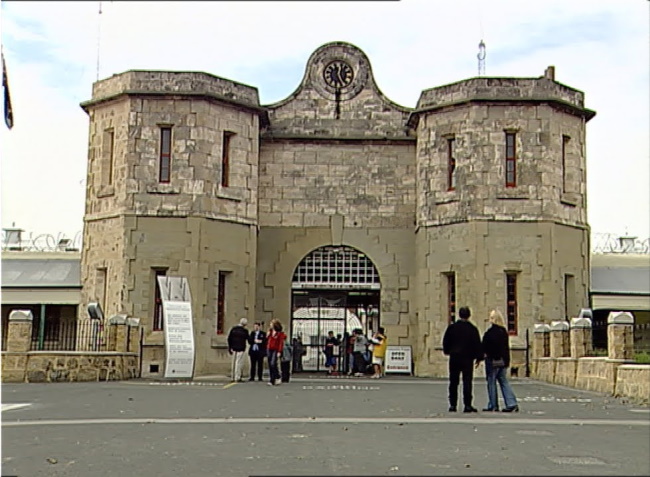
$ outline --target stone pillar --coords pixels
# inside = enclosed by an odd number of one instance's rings
[[[607,320],[608,326],[607,332],[608,342],[608,358],[619,360],[632,360],[634,356],[633,327],[634,323],[634,316],[628,312],[610,312]]]
[[[550,340],[550,356],[553,358],[565,357],[569,356],[570,351],[569,342],[569,323],[566,321],[554,321],[551,323]]]
[[[535,324],[534,327],[533,355],[533,359],[536,359],[550,356],[550,326],[547,324]]]
[[[140,350],[140,318],[128,318],[127,321],[129,341],[129,352],[139,354]]]
[[[114,346],[114,351],[119,352],[126,352],[127,344],[126,344],[128,337],[127,332],[128,332],[126,323],[127,319],[127,315],[120,314],[112,316],[109,320],[109,324],[111,328],[115,330],[113,336],[115,337]]]
[[[588,318],[572,318],[570,322],[570,356],[577,359],[586,356],[590,356],[592,353],[592,321]]]
[[[7,352],[26,352],[30,351],[31,345],[32,331],[33,313],[29,310],[13,310],[9,316],[7,336]]]

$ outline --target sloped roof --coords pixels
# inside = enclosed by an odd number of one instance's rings
[[[44,254],[44,258],[32,258],[28,259],[18,258],[2,258],[2,288],[41,288],[52,287],[81,288],[80,271],[80,260],[77,256],[69,258],[49,258]]]
[[[604,254],[600,255],[592,255],[591,266],[591,294],[617,294],[640,295],[650,295],[650,255],[629,254]]]

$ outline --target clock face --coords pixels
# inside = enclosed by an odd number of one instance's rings
[[[323,76],[326,84],[331,87],[338,89],[343,88],[351,84],[353,77],[353,70],[349,64],[341,60],[335,60],[326,65],[323,71]]]

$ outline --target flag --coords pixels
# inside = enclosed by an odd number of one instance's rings
[[[4,56],[2,53],[2,81],[4,104],[4,119],[7,127],[10,129],[13,127],[13,112],[12,108],[9,88],[7,71]]]

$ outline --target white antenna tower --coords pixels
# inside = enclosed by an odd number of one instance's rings
[[[479,44],[479,51],[477,55],[478,61],[478,76],[481,76],[485,75],[485,66],[486,50],[486,46],[483,40],[481,40]]]
[[[102,7],[102,3],[103,2],[99,1],[99,11],[97,37],[97,55],[96,61],[97,59],[96,70],[96,80],[99,80],[100,60],[100,56],[101,34],[101,23]]]

